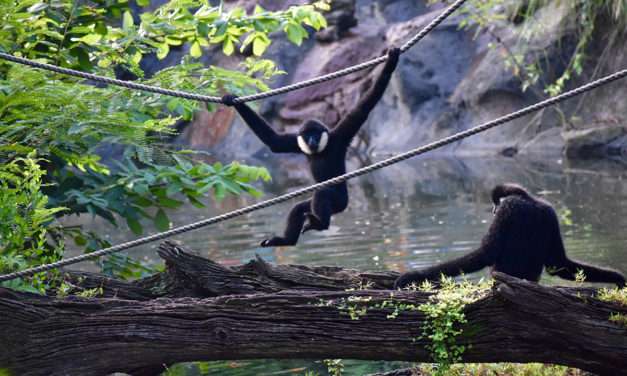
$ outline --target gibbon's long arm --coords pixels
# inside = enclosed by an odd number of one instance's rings
[[[471,273],[482,269],[487,266],[492,265],[493,261],[489,259],[488,254],[481,248],[480,248],[468,254],[455,259],[428,267],[424,269],[408,272],[401,275],[395,282],[394,289],[401,288],[415,282],[418,285],[424,281],[438,282],[442,275],[453,277],[461,274]]]
[[[268,123],[245,103],[232,103],[235,96],[229,95],[225,95],[223,99],[226,105],[234,106],[242,118],[249,127],[262,142],[269,147],[273,153],[300,153],[297,141],[297,136],[293,134],[280,134],[274,131]]]
[[[399,48],[393,48],[388,53],[388,59],[379,76],[374,84],[368,91],[351,112],[344,116],[333,129],[331,132],[332,136],[348,144],[356,134],[367,118],[369,114],[384,94],[393,73],[398,63],[400,52]]]
[[[462,274],[472,273],[480,270],[487,266],[491,266],[495,264],[497,258],[500,250],[503,246],[503,237],[506,229],[512,226],[512,222],[511,217],[503,216],[498,220],[493,221],[487,233],[482,240],[479,248],[463,256],[422,269],[404,273],[395,281],[394,288],[402,288],[414,283],[419,284],[426,280],[433,282],[438,282],[442,275],[453,277]]]

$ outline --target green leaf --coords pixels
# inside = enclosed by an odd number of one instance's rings
[[[303,39],[306,34],[306,32],[303,27],[297,24],[293,23],[288,23],[286,26],[285,31],[287,34],[288,39],[293,43],[299,46],[302,44]]]
[[[142,7],[146,7],[150,5],[150,0],[138,0],[136,1],[138,5]]]
[[[173,199],[166,197],[159,197],[158,203],[162,206],[168,208],[177,208],[181,206],[182,202],[178,200]]]
[[[37,3],[28,8],[28,12],[31,13],[37,13],[47,8],[48,8],[48,4],[41,2],[39,3]]]
[[[159,231],[165,231],[169,229],[170,227],[170,221],[166,213],[160,208],[157,212],[154,219],[154,223],[156,227]]]
[[[156,56],[160,60],[164,59],[169,53],[170,49],[168,44],[167,43],[163,43],[159,45]]]
[[[253,54],[256,56],[262,56],[265,51],[270,44],[270,41],[265,39],[261,37],[258,37],[254,39],[253,44]]]
[[[190,48],[190,55],[195,58],[202,56],[202,50],[199,42],[197,40],[193,42]]]
[[[91,46],[96,45],[97,45],[100,40],[102,39],[102,35],[98,34],[88,34],[78,39],[81,41],[86,44]]]
[[[131,13],[128,10],[124,12],[123,17],[123,29],[125,30],[129,30],[133,27],[134,23],[133,18]]]
[[[139,235],[143,233],[143,228],[138,220],[134,218],[127,217],[126,220],[128,226],[135,235]]]
[[[224,39],[223,46],[223,53],[228,56],[230,56],[234,51],[234,44],[232,40],[228,37]]]

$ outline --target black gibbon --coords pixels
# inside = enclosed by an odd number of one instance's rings
[[[314,180],[320,182],[346,173],[345,158],[351,141],[383,94],[398,63],[401,49],[393,48],[388,51],[386,63],[376,81],[352,111],[345,116],[331,129],[318,120],[309,120],[304,123],[297,134],[293,133],[282,134],[274,131],[265,120],[244,103],[234,103],[235,95],[224,95],[223,100],[225,105],[234,106],[242,118],[261,141],[268,146],[273,153],[304,153],[307,157]],[[345,210],[348,204],[347,184],[343,182],[315,192],[312,199],[300,202],[293,207],[288,215],[286,228],[282,237],[276,236],[261,242],[261,247],[295,245],[301,233],[311,230],[323,231],[329,228],[331,216]]]
[[[557,215],[549,203],[539,198],[533,196],[520,186],[515,184],[503,184],[495,187],[492,191],[493,212],[495,217],[478,249],[464,256],[423,269],[404,273],[395,282],[395,288],[401,288],[413,283],[420,283],[426,280],[438,281],[441,275],[454,276],[464,273],[472,273],[490,265],[493,270],[519,278],[538,282],[544,267],[550,275],[555,275],[568,280],[575,280],[578,271],[582,271],[589,282],[599,282],[614,283],[621,287],[625,285],[625,277],[619,272],[587,264],[568,258],[563,244]]]

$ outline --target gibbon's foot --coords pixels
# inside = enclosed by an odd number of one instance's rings
[[[392,47],[387,50],[388,62],[389,60],[394,67],[398,62],[401,52],[400,48],[396,47]]]
[[[295,242],[291,242],[284,238],[280,237],[274,237],[269,239],[263,240],[260,244],[261,247],[285,246],[291,246],[296,244]]]
[[[302,231],[301,229],[301,234],[303,234],[311,230],[314,230],[314,228],[310,223],[306,223],[303,227]]]
[[[301,232],[302,233],[304,233],[308,231],[313,230],[321,231],[326,230],[322,224],[320,220],[315,214],[311,213],[307,213],[306,216],[308,222],[305,224]]]
[[[231,94],[227,94],[223,96],[222,99],[223,104],[230,107],[235,105],[235,104],[234,100],[238,97],[236,96]]]

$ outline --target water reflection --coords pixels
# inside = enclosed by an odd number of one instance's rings
[[[176,237],[196,252],[226,265],[240,264],[249,260],[256,254],[271,262],[286,263],[343,265],[361,269],[385,269],[403,271],[424,266],[465,253],[476,247],[491,221],[489,191],[495,185],[505,181],[518,182],[553,203],[560,216],[568,254],[576,258],[614,267],[627,273],[627,232],[623,231],[627,223],[627,167],[611,162],[570,162],[501,158],[490,159],[441,157],[437,158],[417,158],[349,182],[351,201],[348,209],[333,218],[331,229],[325,232],[305,234],[296,247],[260,248],[258,244],[273,233],[282,231],[286,214],[294,202],[286,203]],[[206,209],[199,209],[191,206],[169,213],[176,226],[212,216],[256,202],[250,197],[231,197]],[[264,188],[268,198],[308,184],[310,180],[299,173],[295,178],[276,165],[272,170],[274,182]],[[115,230],[97,221],[88,221],[88,225],[107,235],[114,244],[134,237],[128,232]],[[157,262],[153,244],[133,250],[131,254]]]

